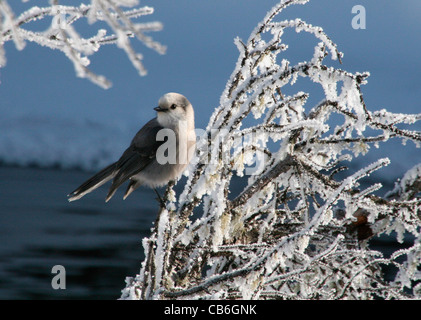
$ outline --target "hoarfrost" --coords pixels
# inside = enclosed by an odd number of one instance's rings
[[[159,31],[163,28],[161,22],[134,23],[134,19],[147,15],[153,14],[153,8],[147,6],[134,8],[139,5],[139,1],[135,0],[91,0],[89,5],[82,3],[78,6],[59,5],[59,0],[50,0],[51,6],[42,8],[35,6],[28,9],[16,17],[6,0],[1,0],[0,5],[0,66],[6,66],[6,54],[4,48],[5,42],[12,40],[18,50],[22,50],[27,42],[33,42],[39,45],[58,50],[64,53],[67,58],[72,62],[77,76],[86,78],[101,87],[106,89],[111,86],[111,82],[103,76],[96,74],[88,68],[90,62],[89,57],[98,51],[102,45],[115,44],[125,51],[129,59],[140,75],[146,75],[147,72],[142,62],[143,58],[140,53],[135,52],[129,39],[135,37],[147,47],[161,54],[165,53],[166,47],[145,34],[148,32]],[[80,19],[87,19],[88,23],[106,26],[113,34],[107,35],[107,29],[96,29],[97,34],[87,38],[80,35],[75,26]],[[34,25],[38,20],[46,20],[51,21],[49,28],[43,32],[33,31]],[[128,7],[133,9],[125,10],[121,7]]]
[[[349,169],[344,165],[370,152],[370,146],[392,139],[410,140],[417,144],[421,142],[421,132],[399,129],[398,124],[412,124],[421,119],[420,115],[393,114],[384,110],[370,112],[363,98],[361,86],[367,83],[368,73],[350,73],[337,67],[343,55],[322,29],[300,20],[275,21],[283,10],[294,4],[306,4],[307,0],[281,0],[256,27],[246,42],[236,38],[234,42],[239,50],[239,57],[204,134],[198,143],[196,157],[191,163],[187,182],[174,210],[171,200],[160,212],[152,234],[145,244],[146,257],[139,274],[123,291],[122,298],[151,299],[347,299],[412,299],[420,296],[421,240],[421,165],[410,170],[384,198],[373,193],[383,186],[377,182],[360,189],[359,185],[373,172],[389,165],[389,158],[380,159],[363,168]],[[280,40],[287,30],[310,33],[318,42],[307,61],[293,65],[282,56],[289,46]],[[406,241],[408,247],[387,256],[370,248],[370,239],[387,234],[399,241]],[[291,94],[285,94],[298,86],[300,78],[307,78],[325,94],[318,104],[310,104],[310,94],[299,90]],[[234,173],[241,177],[253,173],[244,180],[244,189],[238,194],[232,191]],[[382,269],[383,265],[393,265],[398,271],[392,280],[385,280]],[[171,184],[166,193],[174,197]],[[332,122],[334,116],[342,120]]]

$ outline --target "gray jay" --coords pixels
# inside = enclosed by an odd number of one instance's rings
[[[111,164],[93,176],[68,195],[68,201],[77,200],[109,181],[113,180],[106,199],[107,203],[118,189],[125,181],[130,180],[125,194],[124,199],[140,186],[144,185],[154,189],[164,185],[170,181],[179,178],[192,158],[195,149],[196,137],[194,125],[194,111],[192,105],[183,95],[176,93],[168,93],[161,97],[156,108],[157,116],[144,125],[133,138],[130,145],[121,156],[119,160]]]

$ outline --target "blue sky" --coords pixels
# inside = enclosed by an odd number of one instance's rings
[[[277,1],[273,0],[158,0],[154,1],[141,1],[141,5],[149,5],[155,7],[155,14],[145,18],[145,21],[161,21],[164,25],[164,30],[150,35],[168,47],[167,55],[160,55],[138,44],[134,45],[144,56],[144,62],[148,72],[147,77],[140,77],[128,60],[124,52],[113,46],[104,47],[95,55],[91,57],[91,70],[104,75],[113,82],[113,88],[104,91],[87,80],[76,78],[72,65],[61,53],[29,43],[23,51],[16,51],[12,42],[6,44],[8,64],[0,70],[0,113],[2,122],[17,118],[38,119],[41,127],[46,121],[56,122],[64,119],[90,122],[113,128],[110,132],[121,131],[121,135],[107,136],[106,140],[121,139],[114,143],[122,148],[115,153],[120,154],[138,128],[155,115],[153,108],[162,94],[169,91],[181,92],[187,96],[196,108],[196,127],[205,128],[214,108],[218,106],[219,98],[239,56],[233,40],[237,36],[246,40],[255,26]],[[421,44],[421,0],[390,1],[386,0],[312,0],[309,4],[290,7],[277,19],[292,19],[299,17],[311,24],[321,26],[344,54],[343,65],[337,66],[348,71],[369,71],[372,75],[363,90],[369,110],[387,109],[394,112],[421,113],[421,80],[419,74],[421,67],[419,56]],[[313,50],[304,37],[296,37],[288,43],[290,48],[287,53],[292,60],[310,59]],[[351,23],[353,16],[351,10],[354,5],[363,5],[366,9],[366,30],[353,30]],[[48,5],[48,1],[30,1],[25,4],[13,0],[9,2],[18,14],[22,8],[34,4],[39,6]],[[20,141],[18,137],[10,137],[18,149]],[[411,151],[416,159],[421,153],[420,149]],[[40,134],[55,135],[40,128]],[[85,148],[75,140],[74,148]],[[62,1],[61,3],[79,3],[79,1]],[[408,164],[407,168],[415,164],[414,160]],[[126,145],[121,145],[120,141],[127,141]],[[74,135],[82,134],[75,130]],[[111,133],[104,131],[104,136]],[[66,141],[70,146],[73,141]],[[20,154],[25,155],[25,149]]]

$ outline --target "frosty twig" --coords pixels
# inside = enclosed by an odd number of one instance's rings
[[[370,147],[394,138],[420,145],[420,131],[399,129],[398,124],[412,124],[420,120],[420,115],[396,114],[385,111],[371,112],[363,99],[361,86],[367,83],[368,73],[351,73],[328,64],[341,62],[342,54],[320,27],[313,26],[301,20],[275,21],[282,11],[292,4],[306,4],[308,0],[283,0],[270,11],[245,42],[237,38],[235,42],[239,51],[238,61],[198,146],[197,155],[190,167],[188,180],[175,208],[172,202],[159,213],[172,219],[164,228],[156,226],[150,238],[144,241],[146,258],[138,277],[130,278],[121,298],[166,299],[170,298],[209,299],[237,298],[324,299],[420,298],[421,234],[421,172],[419,165],[410,170],[385,198],[372,194],[382,186],[375,182],[360,191],[359,184],[365,177],[389,164],[389,159],[380,159],[365,167],[352,171],[345,164],[370,152]],[[288,48],[281,38],[288,31],[307,32],[320,41],[309,55],[309,59],[294,65],[281,56]],[[405,233],[411,235],[409,248],[386,257],[366,245],[370,237],[396,232],[398,241],[403,241]],[[308,79],[325,94],[317,105],[309,105],[310,94],[297,90],[289,94],[297,85],[299,77]],[[399,270],[393,281],[385,281],[380,267],[391,263]],[[244,189],[235,195],[232,186],[235,173],[240,177],[246,176]],[[329,55],[334,62],[326,61]],[[334,122],[333,116],[342,120]]]
[[[60,5],[58,0],[51,2],[51,6],[43,8],[33,7],[22,13],[16,18],[6,0],[1,0],[0,5],[0,65],[4,66],[6,62],[6,55],[3,48],[4,42],[13,40],[18,50],[23,50],[26,40],[50,48],[62,51],[69,59],[73,63],[77,76],[88,79],[102,88],[109,88],[112,83],[103,76],[96,74],[88,68],[90,62],[88,57],[98,51],[103,44],[116,44],[125,51],[129,59],[140,75],[146,75],[147,71],[142,62],[143,57],[133,49],[129,39],[135,37],[147,47],[161,54],[165,53],[166,47],[145,35],[145,32],[160,31],[163,25],[159,22],[134,23],[134,19],[143,16],[153,14],[153,8],[145,6],[127,10],[121,9],[119,1],[113,0],[91,0],[90,4],[81,4],[79,7]],[[104,22],[114,34],[107,35],[107,30],[103,29],[97,30],[97,34],[89,38],[82,37],[74,25],[81,18],[88,20],[91,25],[97,22]],[[51,26],[43,32],[31,30],[31,25],[40,20],[45,20],[51,18]],[[133,7],[138,5],[138,1],[130,1],[123,4]]]

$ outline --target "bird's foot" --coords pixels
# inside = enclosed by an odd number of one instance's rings
[[[166,203],[165,202],[160,195],[158,191],[154,188],[154,190],[157,196],[156,200],[160,203],[161,208],[165,208],[166,207]]]

